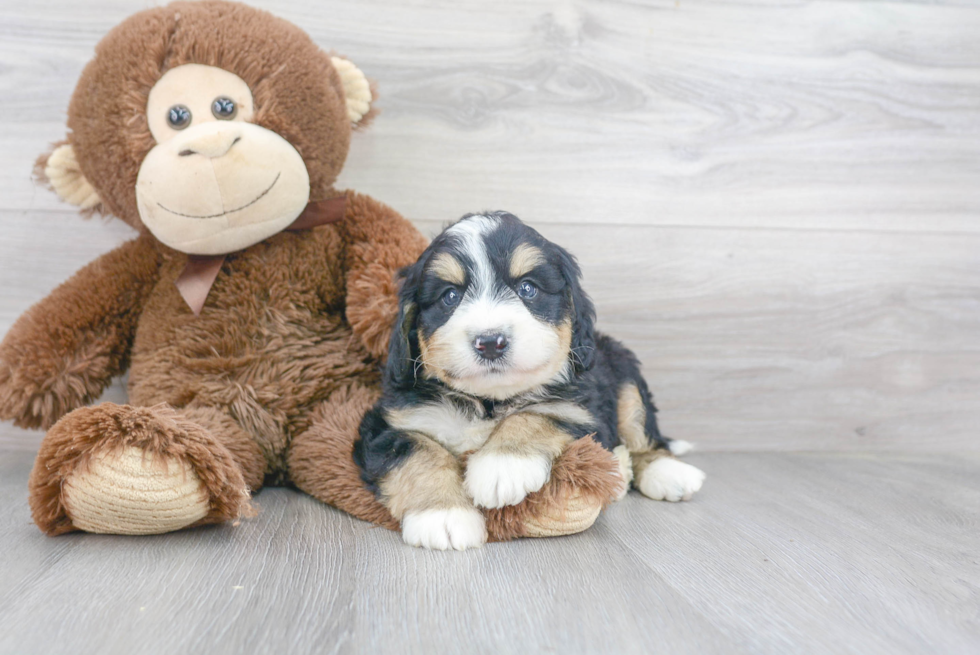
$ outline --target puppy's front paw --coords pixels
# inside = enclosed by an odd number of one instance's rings
[[[529,457],[509,454],[491,453],[476,453],[468,461],[465,479],[465,487],[477,506],[487,508],[499,508],[520,503],[528,494],[540,490],[551,477],[552,459],[542,455]]]
[[[461,550],[480,547],[486,542],[487,534],[484,516],[474,508],[461,508],[426,510],[406,513],[401,524],[402,537],[405,543],[414,546],[442,550],[452,549]]]
[[[706,476],[701,470],[693,466],[669,457],[662,457],[650,463],[641,475],[638,484],[640,491],[649,498],[656,500],[666,500],[672,502],[690,499],[692,495],[700,489]]]

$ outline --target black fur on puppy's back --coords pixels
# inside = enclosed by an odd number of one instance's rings
[[[625,384],[635,384],[645,411],[644,430],[650,445],[655,448],[668,448],[669,440],[662,436],[656,422],[656,408],[646,382],[641,373],[639,362],[633,352],[617,340],[600,332],[596,332],[595,347],[592,367],[575,378],[568,387],[556,392],[568,395],[592,414],[596,422],[596,429],[591,430],[586,426],[581,426],[575,431],[578,437],[594,433],[593,438],[610,451],[621,443],[619,431],[619,398]]]
[[[353,458],[356,465],[360,468],[362,480],[371,491],[378,493],[377,481],[384,477],[391,469],[398,465],[410,455],[414,446],[412,441],[403,433],[388,425],[381,404],[377,404],[365,414],[359,427],[359,437],[354,445]]]

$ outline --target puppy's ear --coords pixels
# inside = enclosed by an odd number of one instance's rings
[[[421,260],[415,264],[401,270],[398,274],[403,283],[399,292],[399,312],[392,332],[385,372],[386,383],[397,389],[411,388],[415,381],[417,359],[420,355],[417,334],[417,297],[425,262]]]
[[[565,250],[559,247],[559,258],[561,271],[566,283],[566,292],[571,303],[572,319],[571,356],[576,372],[580,373],[591,368],[595,358],[595,308],[593,302],[581,287],[581,270],[575,258]]]

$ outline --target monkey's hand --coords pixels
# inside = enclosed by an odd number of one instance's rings
[[[0,344],[0,420],[14,420],[16,425],[27,428],[48,428],[66,413],[98,398],[114,377],[125,371],[140,312],[159,275],[158,254],[149,237],[140,237],[121,246],[86,266],[20,317]]]
[[[369,352],[383,361],[387,355],[391,329],[398,312],[398,285],[395,277],[399,269],[414,263],[427,246],[427,240],[411,223],[391,208],[365,195],[348,192],[346,216],[344,221],[338,224],[338,229],[346,243],[346,313],[353,330]]]

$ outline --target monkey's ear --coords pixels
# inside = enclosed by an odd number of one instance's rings
[[[373,97],[369,82],[363,73],[350,61],[333,55],[331,60],[341,79],[344,89],[348,117],[354,125],[358,124],[370,110]]]
[[[43,181],[47,181],[61,199],[84,210],[89,210],[98,207],[102,201],[95,189],[85,177],[80,168],[72,146],[66,143],[57,147],[48,155],[38,159],[36,167],[36,175]]]

